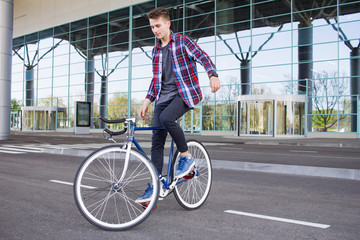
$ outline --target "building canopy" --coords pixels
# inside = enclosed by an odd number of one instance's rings
[[[219,1],[218,8],[229,9],[234,9],[234,11],[228,11],[218,12],[216,18],[217,34],[227,34],[255,28],[270,26],[274,27],[283,24],[290,23],[292,19],[306,26],[316,19],[323,18],[335,18],[337,15],[336,1],[311,0],[297,1],[286,0],[274,1],[269,1],[264,4],[260,4],[260,0],[257,1],[253,0],[253,4],[250,8],[250,1],[226,0],[228,1]],[[125,8],[74,22],[43,31],[38,35],[38,33],[28,35],[24,38],[22,37],[15,39],[13,44],[15,50],[24,45],[24,41],[35,43],[40,40],[45,38],[52,37],[69,41],[78,50],[85,56],[92,57],[108,52],[123,51],[127,51],[128,49],[130,22],[129,19],[129,8]],[[186,34],[196,39],[215,35],[212,27],[215,22],[214,7],[214,1],[203,1],[184,6],[187,18],[184,24],[181,20],[176,20],[182,18],[184,11],[183,6],[179,0],[174,1],[166,1],[166,3],[172,2],[171,6],[176,6],[169,9],[172,21],[172,28],[174,32],[192,31]],[[134,5],[133,10],[132,26],[133,32],[133,48],[152,46],[154,45],[154,36],[149,27],[147,28],[143,27],[148,25],[147,12],[154,8],[154,2],[143,3],[145,4]],[[353,5],[342,5],[340,14],[344,15],[359,12]],[[236,24],[222,26],[222,23],[229,22],[229,19]],[[351,2],[354,0],[349,0],[346,2]],[[293,15],[289,14],[292,10]],[[257,19],[252,22],[251,19]],[[109,17],[109,25],[107,23]],[[109,34],[109,32],[117,34]]]

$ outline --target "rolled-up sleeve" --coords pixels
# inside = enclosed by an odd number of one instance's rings
[[[193,57],[195,60],[197,62],[203,66],[206,71],[208,75],[208,76],[214,73],[216,73],[217,70],[215,65],[210,58],[206,52],[201,49],[195,41],[191,38],[187,36],[186,35],[185,42],[185,46],[189,56]]]

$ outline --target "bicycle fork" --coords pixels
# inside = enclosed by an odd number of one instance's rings
[[[119,186],[121,182],[122,182],[125,177],[128,167],[130,158],[131,144],[132,144],[131,141],[128,141],[127,143],[123,145],[122,149],[125,149],[126,147],[126,153],[125,157],[124,166],[122,171],[121,176],[117,182],[116,185]]]

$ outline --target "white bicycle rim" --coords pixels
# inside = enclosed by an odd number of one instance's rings
[[[129,173],[123,182],[124,186],[123,189],[119,188],[116,192],[111,185],[117,181],[121,174],[122,169],[117,173],[115,167],[118,164],[116,154],[126,154],[126,150],[122,149],[118,146],[114,146],[101,149],[90,156],[81,166],[76,176],[74,187],[75,200],[81,212],[90,223],[107,230],[126,230],[139,224],[146,219],[151,212],[157,201],[159,189],[158,177],[151,163],[139,153],[132,150],[130,153],[130,160],[133,165],[134,170],[129,169]],[[154,188],[152,196],[148,206],[144,209],[142,205],[135,203],[135,199],[141,196],[146,187],[145,183],[143,188],[136,197],[127,196],[133,192],[125,192],[125,187],[135,181],[142,182],[145,175],[148,170],[147,177]],[[103,194],[107,196],[92,205],[98,204],[97,208],[90,210],[90,206],[84,202],[85,189],[90,193],[92,188],[95,194],[101,190],[95,187],[83,182],[84,178],[90,181],[96,183],[101,181],[107,183],[108,187]],[[114,207],[113,212],[117,214],[117,219],[119,223],[111,223],[103,219],[106,208],[110,201],[112,206]],[[121,214],[117,209],[123,207],[127,210],[128,220],[124,220],[124,222],[120,222]],[[87,168],[95,161],[99,162],[98,167],[93,170]],[[127,207],[117,205],[117,198]],[[89,174],[87,170],[91,171]],[[109,176],[102,176],[107,174]],[[103,213],[99,214],[101,210]]]
[[[211,188],[212,176],[212,168],[210,158],[206,150],[202,144],[196,141],[188,141],[188,145],[189,151],[195,161],[196,170],[199,172],[199,175],[180,184],[175,187],[175,195],[180,204],[188,210],[195,209],[199,208],[206,200],[209,194]],[[173,170],[174,172],[178,164],[174,164],[174,168]],[[176,159],[176,163],[178,162],[179,157],[179,153]]]

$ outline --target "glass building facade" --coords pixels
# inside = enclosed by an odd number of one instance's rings
[[[262,131],[270,135],[276,131],[278,135],[297,134],[302,135],[309,132],[334,132],[355,133],[359,130],[357,126],[360,88],[360,0],[354,0],[219,0],[155,0],[79,20],[13,39],[12,100],[13,104],[12,115],[12,127],[17,129],[20,116],[25,116],[27,124],[46,113],[40,113],[44,106],[55,108],[57,113],[48,119],[54,119],[56,125],[43,121],[54,129],[74,129],[74,106],[77,101],[92,102],[92,129],[105,127],[98,120],[99,115],[111,118],[136,117],[152,78],[151,52],[156,41],[150,28],[146,13],[156,7],[165,7],[171,12],[171,31],[192,37],[216,64],[222,87],[216,94],[211,93],[207,75],[202,66],[197,67],[204,100],[182,118],[181,124],[186,131],[193,132],[216,131],[244,132],[251,134],[250,130],[237,128],[258,121],[264,122],[263,128],[274,121],[273,109],[287,107],[280,105],[274,106],[265,102],[260,107],[247,102],[248,107],[266,112],[264,119],[253,119],[258,115],[250,113],[247,124],[238,119],[239,111],[236,97],[244,95],[282,95],[305,95],[306,102],[300,107],[286,106],[305,115],[296,117],[305,125],[297,130],[285,130],[270,126],[253,132],[258,134]],[[48,127],[23,124],[23,130],[47,129]],[[25,109],[39,109],[39,115],[21,113],[20,106]],[[146,121],[140,121],[142,125],[151,125],[151,117]]]

